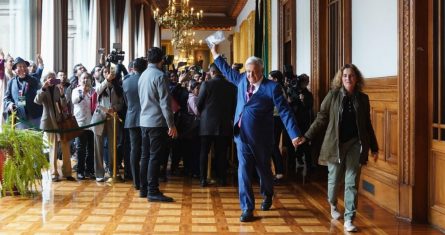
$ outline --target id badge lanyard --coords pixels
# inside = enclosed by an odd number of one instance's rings
[[[25,107],[26,105],[26,94],[28,90],[28,86],[29,86],[27,82],[26,81],[22,81],[24,82],[20,84],[19,80],[18,83],[21,87],[19,90],[18,105],[20,107]]]

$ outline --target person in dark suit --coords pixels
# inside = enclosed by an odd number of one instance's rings
[[[294,116],[283,94],[282,88],[278,83],[264,78],[263,71],[263,63],[261,59],[256,57],[251,57],[246,60],[245,64],[246,72],[242,73],[232,69],[222,57],[217,52],[214,45],[211,49],[216,65],[222,72],[224,76],[238,87],[236,112],[234,118],[234,135],[237,148],[239,165],[238,171],[239,196],[242,212],[240,219],[241,223],[254,220],[253,213],[255,202],[252,186],[252,177],[253,171],[255,168],[260,180],[260,191],[264,199],[261,205],[261,210],[269,210],[272,204],[273,194],[273,178],[270,164],[274,140],[273,115],[274,107],[276,107],[284,125],[295,147],[299,141],[300,132]]]
[[[141,108],[140,103],[138,92],[138,84],[139,78],[141,74],[147,67],[147,62],[141,58],[137,58],[133,63],[133,73],[123,80],[123,84],[124,100],[127,106],[127,109],[124,127],[129,130],[131,147],[130,154],[130,160],[131,170],[133,182],[133,185],[138,191],[140,187],[140,164],[139,164],[141,157],[141,131],[139,121]]]
[[[198,110],[201,115],[199,133],[201,137],[200,166],[200,183],[202,187],[207,186],[207,174],[208,156],[211,144],[214,143],[215,155],[217,166],[216,171],[218,183],[222,186],[226,184],[227,151],[233,131],[232,125],[236,104],[236,87],[222,76],[221,72],[215,64],[211,64],[209,69],[212,79],[203,83],[198,98]]]
[[[41,86],[39,79],[33,77],[28,74],[28,69],[29,63],[18,56],[14,61],[13,67],[12,67],[16,75],[10,80],[8,82],[4,98],[3,97],[4,106],[4,110],[9,113],[13,111],[17,111],[17,116],[20,120],[27,121],[18,124],[15,128],[24,129],[39,126],[43,110],[42,106],[34,103],[34,99]]]

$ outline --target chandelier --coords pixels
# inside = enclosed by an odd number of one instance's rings
[[[195,41],[195,32],[190,29],[186,30],[184,30],[179,38],[173,38],[171,41],[172,45],[178,50],[185,51],[189,51],[193,49],[194,47],[201,46],[202,44],[202,40],[197,41],[196,39]]]
[[[183,44],[189,42],[184,37],[184,31],[187,36],[189,30],[198,23],[198,21],[202,19],[203,15],[203,11],[201,10],[195,12],[193,7],[189,7],[189,0],[169,0],[168,6],[164,13],[160,13],[159,8],[153,10],[154,19],[162,27],[171,29],[172,33],[172,44],[176,49],[180,49],[186,45]]]

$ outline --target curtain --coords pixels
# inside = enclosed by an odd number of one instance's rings
[[[113,43],[115,43],[117,42],[117,38],[116,27],[117,27],[116,20],[116,14],[115,16],[116,10],[115,11],[116,5],[116,1],[114,0],[110,0],[110,39],[110,46],[109,50],[110,52],[113,48]]]
[[[242,63],[244,62],[240,60],[240,52],[239,54],[240,48],[240,34],[239,32],[235,32],[233,36],[233,63]]]
[[[88,72],[97,64],[99,59],[98,50],[101,46],[102,38],[101,31],[100,8],[98,0],[90,0],[89,23],[88,50],[84,52],[89,56],[85,62],[85,66]]]
[[[154,39],[153,43],[153,47],[157,47],[161,48],[161,39],[160,28],[157,22],[156,22],[155,26]]]
[[[269,22],[270,11],[269,13],[270,7],[270,0],[264,0],[262,1],[263,13],[263,18],[262,16],[263,24],[263,31],[262,29],[263,35],[262,55],[261,59],[262,58],[264,62],[264,73],[266,76],[269,72],[269,44],[269,36],[270,36],[269,32],[270,32],[269,26],[270,20]]]
[[[61,22],[62,12],[62,1],[44,0],[42,2],[42,25],[41,40],[41,56],[44,61],[45,65],[44,74],[50,71],[58,71],[63,69],[62,60],[62,26]]]
[[[261,58],[262,58],[263,38],[263,8],[262,3],[265,1],[261,0],[256,0],[255,11],[255,26],[254,47],[254,56]]]
[[[248,57],[252,56],[254,53],[254,43],[252,39],[254,38],[255,11],[252,11],[247,18],[247,19],[242,22],[240,26],[239,35],[239,41],[238,45],[239,50],[237,51],[234,50],[234,54],[238,54],[233,59],[237,58],[237,62],[241,63],[245,63]]]
[[[36,3],[37,1],[10,0],[9,5],[11,15],[10,16],[10,42],[9,48],[7,49],[12,56],[15,57],[19,56],[26,60],[30,59],[34,60],[36,53],[36,30],[35,23],[37,18]]]
[[[131,36],[132,30],[131,18],[132,20],[131,0],[126,0],[124,15],[123,25],[122,36],[122,48],[125,53],[125,58],[123,62],[123,64],[128,64],[133,58],[132,47],[133,42],[129,39],[133,38]]]
[[[75,10],[76,30],[74,41],[75,41],[74,46],[74,55],[73,64],[84,63],[88,62],[88,54],[87,54],[89,38],[89,9],[88,0],[76,0],[78,1],[73,1]],[[73,68],[68,68],[71,69]]]
[[[145,43],[145,36],[144,11],[144,6],[142,5],[141,7],[139,19],[138,35],[137,40],[137,47],[136,56],[137,58],[141,57],[145,57],[146,52]]]

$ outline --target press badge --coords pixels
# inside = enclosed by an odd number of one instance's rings
[[[23,96],[23,95],[22,91],[19,91],[18,103],[18,107],[25,107],[26,105],[26,96]]]

